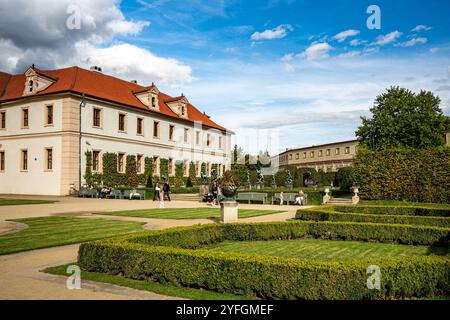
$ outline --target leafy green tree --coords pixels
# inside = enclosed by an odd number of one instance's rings
[[[372,118],[362,117],[362,124],[356,132],[356,136],[360,139],[361,145],[373,150],[382,150],[402,147],[420,149],[426,149],[444,145],[445,141],[443,137],[445,132],[448,128],[449,118],[444,115],[440,107],[441,99],[429,91],[422,91],[417,94],[407,89],[398,87],[390,87],[387,91],[376,98],[373,108],[370,110],[372,114]]]

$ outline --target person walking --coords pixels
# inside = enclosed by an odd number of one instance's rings
[[[168,182],[166,181],[163,186],[164,196],[164,197],[168,199],[168,201],[171,201],[170,196],[170,186]]]

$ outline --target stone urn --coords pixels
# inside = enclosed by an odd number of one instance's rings
[[[232,199],[235,195],[237,190],[237,187],[235,183],[234,177],[231,171],[226,171],[224,174],[222,183],[221,187],[223,196],[228,199]]]

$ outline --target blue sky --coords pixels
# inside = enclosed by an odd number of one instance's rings
[[[354,138],[354,132],[360,123],[359,116],[367,114],[376,96],[392,85],[404,86],[413,90],[431,90],[441,97],[444,113],[450,115],[450,2],[445,0],[413,1],[379,1],[241,0],[187,0],[183,1],[165,0],[85,0],[75,1],[81,10],[83,22],[80,30],[60,29],[72,1],[64,0],[45,5],[52,0],[35,0],[40,4],[30,9],[21,5],[25,0],[10,1],[0,0],[0,69],[17,73],[31,63],[50,68],[76,64],[86,67],[94,63],[102,66],[105,72],[127,79],[136,79],[144,85],[155,81],[160,89],[176,96],[182,92],[200,109],[211,115],[214,120],[236,132],[236,142],[250,152],[268,148],[274,154],[288,147],[304,146]],[[381,30],[369,30],[366,25],[368,5],[377,4],[381,11]],[[33,28],[33,38],[28,37],[26,27]],[[49,44],[45,46],[36,44],[40,37]],[[8,21],[8,31],[2,25],[2,21]],[[26,16],[27,26],[22,23]]]

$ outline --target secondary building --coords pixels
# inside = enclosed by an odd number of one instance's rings
[[[218,168],[219,174],[231,166],[230,149],[230,132],[192,105],[184,95],[173,97],[161,92],[155,85],[143,86],[134,81],[127,81],[102,73],[100,67],[93,67],[89,70],[77,67],[52,70],[40,70],[33,65],[22,74],[11,75],[0,71],[0,194],[26,194],[67,195],[74,186],[78,187],[82,183],[86,165],[85,151],[92,151],[92,169],[93,173],[102,171],[102,154],[107,153],[117,154],[118,172],[125,172],[125,160],[127,155],[136,155],[138,172],[143,172],[144,157],[152,157],[155,176],[160,174],[160,159],[169,160],[169,174],[173,174],[176,161],[184,161],[186,176],[189,171],[189,166],[192,162],[199,177],[203,162],[210,173],[212,166]]]
[[[313,168],[327,172],[335,172],[340,168],[351,166],[353,159],[356,154],[356,150],[358,145],[358,140],[348,140],[350,141],[345,141],[294,149],[288,149],[274,158],[275,164],[278,164],[279,169],[285,169],[289,166],[295,166],[298,168]]]

